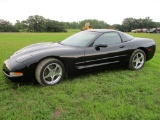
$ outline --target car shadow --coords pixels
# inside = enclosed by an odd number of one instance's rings
[[[83,79],[84,78],[87,76],[91,75],[95,76],[94,75],[100,74],[98,73],[102,73],[105,72],[103,73],[107,72],[111,72],[118,71],[127,70],[127,67],[125,66],[115,66],[117,67],[113,66],[115,67],[102,68],[97,70],[94,70],[90,71],[77,74],[69,76],[66,78],[65,79],[63,82],[67,81],[71,81],[79,77]]]
[[[68,77],[63,80],[63,82],[66,82],[71,81],[77,78],[81,78],[82,79],[86,77],[86,76],[93,75],[93,76],[98,74],[100,73],[107,72],[105,71],[111,72],[118,71],[127,70],[127,67],[125,66],[115,66],[117,67],[101,68],[103,69],[94,70],[90,71],[77,74],[73,75],[69,75]],[[31,86],[42,87],[36,80],[28,82],[26,81],[11,81],[6,78],[5,79],[5,80],[7,84],[11,84],[12,88],[15,89],[16,89],[21,86]],[[61,83],[62,82],[58,83],[61,84]]]

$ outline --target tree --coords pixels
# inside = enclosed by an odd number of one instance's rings
[[[45,27],[45,31],[48,32],[67,32],[66,29],[66,27],[63,23],[56,21],[48,19],[46,21]]]
[[[160,22],[155,22],[156,26],[160,28]]]
[[[126,32],[129,32],[134,29],[141,29],[145,28],[149,29],[152,28],[156,28],[160,27],[160,22],[155,22],[149,17],[141,18],[137,19],[133,18],[125,18],[122,23],[120,26],[120,24],[116,24],[112,25],[112,26],[101,20],[93,19],[87,19],[77,22],[61,22],[44,18],[43,16],[35,15],[33,16],[29,16],[28,19],[21,21],[17,20],[14,26],[8,21],[0,19],[0,32],[15,32],[19,31],[19,32],[23,31],[34,32],[66,32],[66,29],[82,29],[85,25],[85,24],[89,22],[92,26],[92,28],[97,29],[102,29],[111,28]]]
[[[137,27],[137,22],[135,18],[125,18],[122,23],[122,24],[124,31],[129,32]]]
[[[13,24],[8,21],[0,19],[0,32],[18,32],[18,30],[12,25]]]
[[[56,21],[48,19],[46,19],[42,16],[36,15],[34,16],[29,16],[27,20],[21,21],[23,22],[23,26],[25,26],[29,32],[66,32],[65,28],[66,29],[65,25],[61,22]]]
[[[22,23],[20,20],[16,20],[16,24],[15,22],[14,26],[19,32],[26,31],[26,29],[25,31],[26,27],[24,23],[23,24],[23,20]]]
[[[157,23],[152,21],[153,20],[149,18],[151,17],[145,17],[144,19],[140,18],[139,19],[131,18],[125,18],[122,23],[121,28],[122,29],[124,30],[122,31],[129,32],[134,29],[141,29],[145,28],[149,29],[150,28],[154,28],[158,26],[158,24]]]
[[[27,26],[28,30],[28,31],[33,32],[43,32],[45,29],[45,23],[46,21],[44,17],[42,16],[36,15],[34,16],[29,16],[27,20],[24,21],[24,24]]]
[[[121,32],[122,28],[121,30],[121,25],[119,24],[114,24],[110,27],[116,30],[120,30]]]

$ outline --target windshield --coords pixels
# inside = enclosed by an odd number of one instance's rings
[[[83,31],[78,33],[77,33],[62,41],[61,44],[72,46],[83,47],[90,43],[99,33],[95,32]]]

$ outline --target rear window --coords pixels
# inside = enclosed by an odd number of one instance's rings
[[[125,33],[119,32],[123,41],[128,41],[134,39],[134,37],[130,35]]]

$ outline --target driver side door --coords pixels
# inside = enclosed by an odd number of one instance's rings
[[[123,42],[118,32],[114,32],[108,32],[103,34],[94,41],[91,47],[87,47],[85,51],[85,67],[86,69],[90,69],[92,70],[93,68],[102,67],[107,65],[120,64],[127,58],[128,51],[128,47],[126,42]]]

